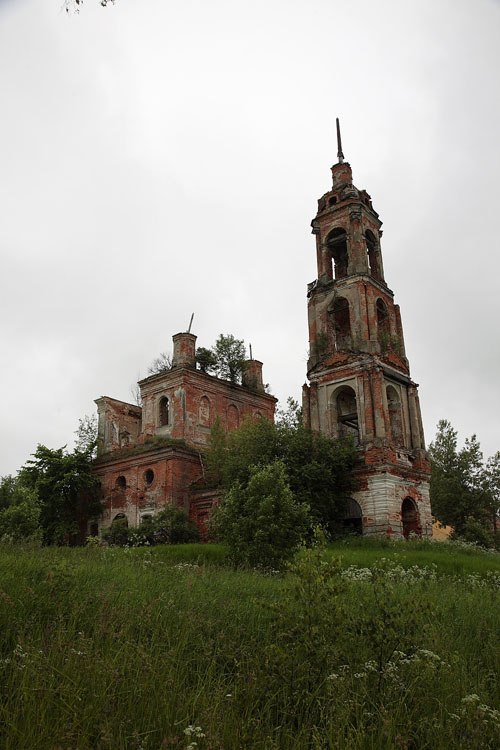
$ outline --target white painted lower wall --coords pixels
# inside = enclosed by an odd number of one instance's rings
[[[432,536],[432,520],[428,482],[417,482],[405,481],[401,477],[387,473],[381,473],[368,478],[368,489],[356,492],[351,495],[359,504],[362,510],[363,520],[363,534],[369,536],[386,536],[389,529],[396,535],[403,535],[401,514],[402,502],[409,495],[416,503],[423,536]]]

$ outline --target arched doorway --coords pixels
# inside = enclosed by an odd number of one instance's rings
[[[360,505],[352,498],[348,498],[347,505],[343,520],[343,529],[345,533],[352,534],[361,535],[363,534],[362,511]]]
[[[407,540],[411,532],[417,534],[420,538],[421,534],[421,529],[417,507],[413,499],[409,497],[407,497],[403,500],[401,514],[403,531],[403,535]]]

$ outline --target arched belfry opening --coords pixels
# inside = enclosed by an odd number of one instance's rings
[[[368,229],[365,233],[365,238],[367,250],[370,273],[375,279],[381,280],[382,277],[380,265],[380,257],[378,249],[378,244],[375,235]]]
[[[390,344],[390,321],[387,307],[383,300],[379,298],[376,304],[377,326],[377,334],[379,343],[385,348]]]
[[[332,320],[335,338],[335,342],[336,350],[340,350],[349,349],[352,344],[351,334],[350,311],[349,303],[347,299],[343,297],[336,298],[330,313]]]
[[[341,228],[334,228],[329,234],[327,238],[327,246],[331,254],[334,264],[334,277],[336,280],[347,276],[348,272],[348,261],[347,238],[347,234],[345,230]]]
[[[383,534],[402,536],[412,533],[432,536],[432,517],[430,499],[430,457],[426,450],[417,384],[412,379],[405,348],[401,313],[394,294],[386,283],[382,243],[383,223],[368,192],[356,185],[350,162],[345,160],[340,137],[340,125],[337,121],[337,162],[331,166],[332,181],[327,192],[323,190],[311,223],[318,276],[307,284],[307,315],[310,349],[305,382],[302,389],[303,426],[329,438],[352,441],[356,448],[357,460],[351,474],[356,484],[350,501],[346,492],[344,506],[338,517],[338,523],[367,536]]]
[[[350,534],[363,535],[362,509],[358,502],[351,498],[348,497],[342,525],[345,532]]]
[[[403,500],[401,512],[403,536],[407,539],[412,532],[420,537],[422,533],[417,507],[415,502],[411,497],[407,497]]]
[[[404,438],[401,402],[398,392],[394,386],[388,385],[386,389],[392,440],[397,446],[404,447]]]
[[[160,399],[159,406],[159,425],[164,426],[168,425],[170,420],[170,410],[169,399],[165,396]]]
[[[336,394],[337,428],[339,437],[352,436],[355,442],[359,443],[359,423],[355,390],[349,386],[345,386]]]

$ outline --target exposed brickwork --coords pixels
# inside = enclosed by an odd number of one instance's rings
[[[99,419],[99,458],[96,464],[96,472],[100,479],[105,503],[105,511],[100,521],[101,528],[108,526],[117,515],[125,515],[130,526],[136,526],[144,514],[152,515],[167,503],[186,508],[205,531],[207,504],[216,502],[217,494],[196,491],[191,498],[191,484],[203,476],[202,451],[206,446],[211,427],[217,417],[227,432],[241,425],[243,418],[274,418],[276,399],[265,392],[262,380],[262,362],[250,359],[245,375],[245,385],[237,385],[206,374],[195,368],[196,335],[181,332],[173,337],[174,345],[173,365],[171,370],[147,378],[139,382],[143,408],[107,397],[97,399]]]
[[[400,310],[385,280],[380,246],[381,222],[367,193],[354,187],[349,163],[340,163],[332,166],[333,188],[318,201],[318,212],[311,225],[316,238],[318,278],[308,286],[308,310],[310,349],[307,374],[310,384],[303,387],[303,417],[306,425],[329,436],[353,435],[359,447],[361,466],[356,472],[360,490],[352,496],[361,506],[364,533],[407,534],[411,531],[426,535],[432,533],[428,485],[431,466],[426,452],[416,384],[410,378],[409,362],[406,358]]]

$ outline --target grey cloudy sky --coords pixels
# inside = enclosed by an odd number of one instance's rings
[[[431,440],[438,418],[447,417],[464,437],[476,431],[486,454],[499,450],[499,285],[498,216],[500,172],[500,3],[489,0],[252,0],[119,1],[104,10],[97,0],[86,0],[78,17],[61,11],[62,0],[0,0],[0,308],[3,363],[0,474],[15,472],[40,442],[54,448],[72,442],[79,417],[94,410],[93,399],[103,394],[132,401],[130,386],[160,351],[171,349],[171,335],[187,327],[192,310],[199,345],[210,346],[222,331],[252,342],[254,356],[264,361],[264,376],[279,399],[299,395],[305,378],[307,347],[306,283],[316,277],[315,246],[309,227],[318,199],[330,187],[330,165],[335,161],[334,116],[341,117],[344,150],[358,187],[367,189],[384,223],[383,251],[386,279],[400,305],[413,378],[419,383],[426,437]]]

